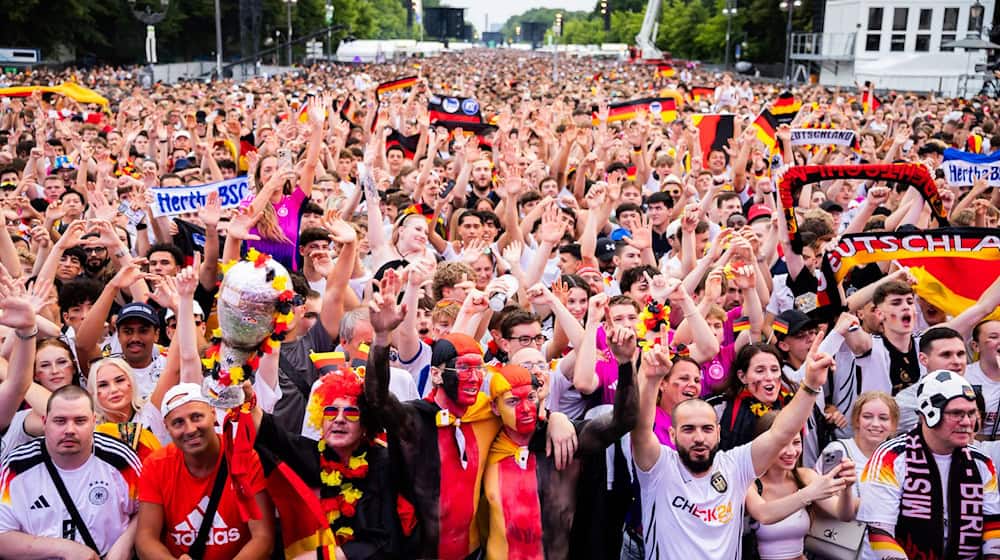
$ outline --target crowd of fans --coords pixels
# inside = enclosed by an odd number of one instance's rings
[[[265,79],[160,84],[143,91],[132,70],[111,68],[6,75],[10,85],[54,85],[72,79],[109,99],[107,108],[48,93],[3,98],[0,120],[0,371],[1,455],[0,556],[14,558],[415,558],[760,558],[849,557],[821,552],[823,527],[859,537],[846,546],[866,558],[1000,558],[1000,508],[993,445],[1000,417],[1000,281],[953,318],[916,296],[911,271],[888,261],[860,267],[843,280],[836,305],[822,303],[824,262],[842,234],[931,228],[931,210],[913,190],[876,180],[823,180],[794,201],[802,249],[792,248],[776,183],[792,164],[915,163],[928,167],[952,224],[996,228],[1000,195],[985,182],[949,186],[940,170],[945,148],[986,153],[1000,144],[996,102],[889,92],[875,108],[870,86],[837,90],[811,85],[792,88],[801,106],[793,124],[777,128],[778,153],[768,153],[751,121],[778,98],[781,88],[686,68],[665,78],[651,65],[563,58],[554,82],[548,57],[483,50],[396,63],[312,67]],[[202,392],[203,358],[217,334],[218,287],[228,263],[266,253],[291,272],[292,319],[279,350],[263,355],[245,384],[254,452],[237,453],[221,426],[226,413]],[[290,498],[267,483],[283,464],[316,495],[333,539],[291,541],[280,504]],[[238,205],[212,194],[193,211],[166,216],[152,210],[163,190],[242,178],[250,191]],[[856,131],[860,146],[815,150],[791,145],[790,129],[809,125]],[[609,117],[609,103],[664,95],[678,97],[676,120],[640,111],[623,121]],[[693,115],[735,113],[733,138],[704,153]],[[442,97],[475,99],[460,110],[483,121],[443,126],[427,109]],[[411,86],[376,95],[376,84],[417,75]]]

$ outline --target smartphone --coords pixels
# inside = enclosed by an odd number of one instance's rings
[[[287,148],[280,148],[277,153],[278,157],[278,165],[279,169],[282,168],[291,167],[293,163],[292,158],[291,150]]]
[[[448,180],[446,186],[440,192],[438,196],[442,199],[446,198],[451,192],[454,188],[457,182]]]
[[[822,459],[822,473],[825,475],[842,463],[844,453],[843,449],[836,449],[824,453]]]

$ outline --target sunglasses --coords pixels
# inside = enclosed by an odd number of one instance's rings
[[[324,419],[336,419],[342,413],[345,420],[349,422],[359,422],[361,413],[360,409],[355,406],[335,407],[337,406],[326,406],[324,408],[323,415]]]

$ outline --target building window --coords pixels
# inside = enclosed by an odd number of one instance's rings
[[[868,31],[878,31],[882,30],[883,12],[883,8],[870,7],[869,9],[868,26]],[[957,12],[956,14],[956,23],[957,21]]]
[[[931,29],[931,25],[933,10],[931,9],[921,9],[919,13],[918,30],[923,31],[928,31]]]
[[[893,24],[892,31],[906,31],[907,27],[908,12],[908,8],[895,8],[893,15]]]
[[[876,52],[880,50],[880,43],[881,35],[876,33],[877,34],[868,34],[866,37],[866,43],[865,50],[871,52]]]
[[[928,52],[930,49],[930,35],[917,35],[915,45],[915,51],[920,52]]]
[[[948,32],[954,32],[958,30],[959,8],[952,7],[954,8],[945,8],[944,12],[943,27],[943,31]]]
[[[905,34],[894,34],[891,36],[890,49],[893,52],[901,52],[905,50]]]

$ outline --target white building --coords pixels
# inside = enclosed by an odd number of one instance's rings
[[[876,88],[909,91],[932,91],[951,96],[975,95],[982,85],[982,71],[976,71],[976,66],[986,63],[986,50],[951,49],[942,45],[971,36],[976,37],[974,17],[970,22],[970,7],[976,5],[984,7],[983,22],[992,21],[996,1],[962,0],[826,0],[823,33],[793,33],[791,59],[794,65],[804,65],[813,72],[819,71],[820,83],[831,86],[852,86],[856,83],[873,82]]]

